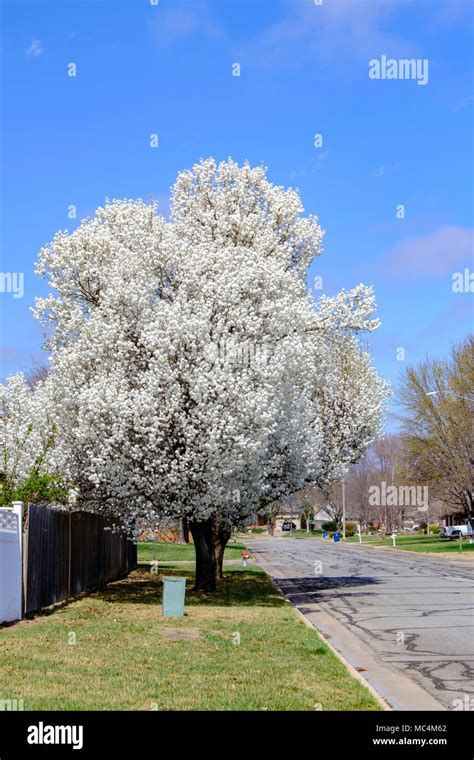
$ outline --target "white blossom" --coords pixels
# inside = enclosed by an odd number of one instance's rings
[[[56,422],[55,445],[44,465],[61,471],[77,490],[78,504],[111,513],[130,530],[158,515],[204,521],[217,510],[235,525],[266,502],[300,489],[305,483],[336,477],[378,434],[386,390],[356,339],[358,331],[375,329],[373,291],[363,286],[314,303],[306,294],[305,277],[312,258],[320,253],[323,234],[315,217],[304,218],[299,194],[270,184],[264,169],[209,159],[179,175],[173,190],[171,222],[160,218],[154,205],[131,200],[109,202],[70,234],[61,231],[40,253],[36,272],[46,278],[55,293],[36,301],[35,315],[50,331],[51,367],[47,379],[32,393],[35,422],[38,426],[38,403],[43,404],[43,417]],[[3,421],[13,429],[11,417]]]

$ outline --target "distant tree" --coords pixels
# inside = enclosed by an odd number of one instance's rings
[[[469,335],[463,342],[453,347],[450,357],[443,359],[428,359],[417,366],[407,369],[399,393],[399,400],[404,413],[402,428],[402,447],[405,466],[415,482],[428,485],[434,494],[445,503],[467,516],[473,512],[474,476],[473,429],[474,409],[474,336]]]
[[[39,363],[35,363],[34,366],[25,372],[25,379],[27,384],[30,389],[34,389],[38,384],[46,379],[48,375],[49,369],[46,365]]]
[[[407,483],[407,475],[401,464],[401,446],[399,434],[387,434],[374,442],[359,461],[351,465],[345,478],[346,488],[346,519],[352,518],[361,524],[363,530],[367,531],[373,523],[377,523],[385,526],[387,531],[393,530],[396,526],[401,525],[408,509],[407,505],[386,503],[386,500],[380,499],[378,503],[373,503],[371,496],[371,490],[375,487],[381,492],[390,486]],[[342,511],[342,506],[340,489],[336,489],[333,499],[336,503],[338,511]]]
[[[400,439],[398,435],[388,434],[373,444],[369,452],[369,465],[371,469],[372,485],[377,485],[382,491],[382,483],[387,488],[391,486],[397,486],[400,478]],[[403,523],[405,509],[405,505],[401,505],[397,498],[397,503],[393,504],[381,502],[375,509],[379,523],[385,527],[386,532],[392,532],[395,528]]]
[[[301,526],[304,530],[308,527],[308,523],[310,523],[314,517],[314,507],[310,503],[304,502],[303,507],[301,514]]]
[[[7,506],[14,500],[29,501],[39,504],[68,503],[69,490],[59,470],[49,466],[49,455],[54,448],[56,427],[46,410],[46,397],[42,395],[43,381],[39,376],[32,386],[26,376],[21,373],[8,379],[5,385],[0,385],[0,436],[1,468],[4,478],[0,495],[0,503]]]
[[[361,526],[361,530],[367,532],[375,519],[379,517],[378,510],[369,502],[369,489],[374,484],[375,476],[374,469],[370,460],[370,448],[366,455],[358,462],[351,467],[346,478],[347,513],[349,517],[357,521]]]

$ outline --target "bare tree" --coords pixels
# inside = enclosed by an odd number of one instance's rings
[[[373,446],[369,454],[372,466],[373,486],[377,486],[382,494],[385,488],[398,485],[400,481],[400,437],[392,433],[377,441]],[[386,532],[391,532],[398,526],[402,524],[405,516],[405,507],[398,502],[394,504],[388,503],[386,499],[381,499],[378,505],[378,520],[384,527]]]
[[[49,369],[46,365],[39,363],[35,363],[32,367],[25,371],[25,378],[28,385],[30,389],[34,389],[39,383],[45,380],[48,375]]]
[[[474,493],[473,421],[474,409],[474,336],[469,335],[461,344],[454,346],[449,357],[442,360],[428,360],[413,368],[408,368],[399,392],[399,400],[404,413],[402,435],[404,465],[416,482],[428,485],[443,502],[468,517],[472,513]]]
[[[347,515],[361,525],[361,530],[367,532],[375,520],[379,516],[378,512],[371,504],[369,498],[369,489],[374,481],[374,470],[371,464],[369,453],[356,464],[352,466],[346,478]]]

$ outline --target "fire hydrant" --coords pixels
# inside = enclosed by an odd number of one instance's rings
[[[245,549],[242,553],[242,566],[246,567],[248,564],[249,555],[247,551]]]

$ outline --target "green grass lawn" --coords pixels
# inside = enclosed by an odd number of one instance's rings
[[[459,540],[450,541],[446,539],[442,539],[439,535],[409,534],[398,534],[396,541],[396,548],[416,552],[445,553],[445,552],[458,554],[474,550],[474,544],[470,544],[468,539],[463,539],[461,552],[459,545]],[[389,536],[382,540],[373,536],[362,536],[362,541],[364,545],[382,546],[386,547],[393,548],[392,540]],[[347,538],[347,542],[356,543],[360,542],[358,536]]]
[[[195,562],[195,550],[193,544],[180,544],[156,542],[142,542],[138,544],[138,562],[147,562],[155,560],[166,562],[185,561]],[[225,552],[224,559],[229,560],[240,559],[242,551],[246,548],[243,544],[231,541],[227,546]]]
[[[166,569],[166,575],[185,576],[187,580],[186,613],[184,618],[163,618],[161,614],[162,578],[144,567],[139,568],[126,579],[110,584],[104,589],[10,627],[0,628],[0,699],[23,699],[25,710],[343,710],[376,710],[380,707],[362,684],[352,677],[315,631],[306,626],[275,589],[264,572],[258,567],[229,566],[215,596],[192,592],[193,572],[180,568]]]
[[[310,533],[307,532],[306,529],[298,529],[296,530],[283,532],[283,537],[300,538],[304,538],[319,537],[322,535],[322,531],[319,530],[313,531]]]

